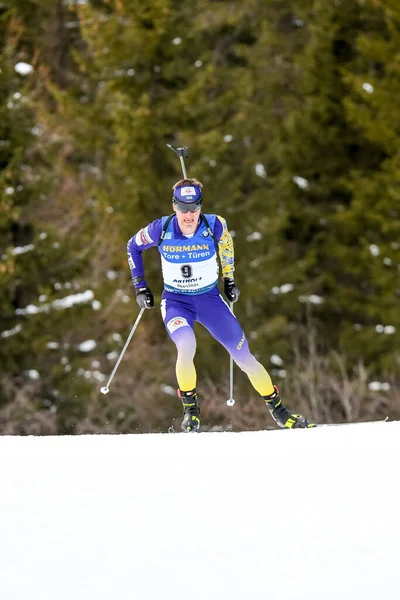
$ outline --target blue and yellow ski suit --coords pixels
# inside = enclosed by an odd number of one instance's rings
[[[167,332],[177,348],[176,376],[180,390],[188,391],[196,388],[196,372],[194,364],[196,342],[193,325],[195,321],[201,323],[217,341],[221,343],[232,356],[237,365],[247,374],[254,388],[263,396],[270,395],[274,390],[269,374],[250,352],[247,339],[238,321],[218,291],[219,264],[218,257],[221,263],[222,277],[233,277],[234,267],[234,251],[232,238],[228,230],[225,219],[214,214],[205,214],[206,222],[201,218],[196,231],[192,236],[186,236],[181,231],[176,217],[163,217],[154,221],[137,232],[129,241],[127,246],[128,260],[133,278],[145,276],[142,257],[142,251],[157,246],[160,253],[164,286],[161,304],[161,313]],[[148,282],[142,280],[136,287],[146,287]]]

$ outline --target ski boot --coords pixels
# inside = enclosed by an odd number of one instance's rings
[[[178,395],[181,399],[184,413],[183,422],[182,420],[181,427],[182,431],[187,432],[197,432],[200,427],[200,411],[196,391],[195,389],[191,391],[185,392],[178,389]]]
[[[279,427],[284,428],[309,428],[316,427],[316,425],[308,421],[303,415],[291,413],[282,403],[277,386],[274,386],[274,392],[268,396],[263,396],[264,399],[272,417]]]

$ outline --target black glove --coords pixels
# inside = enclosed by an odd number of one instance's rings
[[[145,288],[136,288],[136,300],[140,308],[144,308],[149,309],[154,307],[154,298],[152,293],[148,287],[143,287]]]
[[[236,285],[233,278],[224,278],[224,292],[227,298],[230,302],[235,302],[239,299],[240,291]]]

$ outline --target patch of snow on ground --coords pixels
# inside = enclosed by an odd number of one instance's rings
[[[3,484],[0,499],[0,563],[2,567],[1,590],[3,600],[104,600],[135,597],[150,600],[244,600],[355,600],[396,599],[398,584],[398,553],[400,530],[397,472],[400,449],[400,422],[300,430],[279,430],[237,433],[57,436],[0,436]],[[238,404],[228,410],[241,410]]]

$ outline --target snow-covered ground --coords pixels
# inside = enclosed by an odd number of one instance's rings
[[[180,599],[355,600],[397,599],[400,550],[399,486],[400,422],[291,431],[287,430],[239,433],[165,434],[63,437],[0,437],[0,596],[2,600],[41,600]]]

